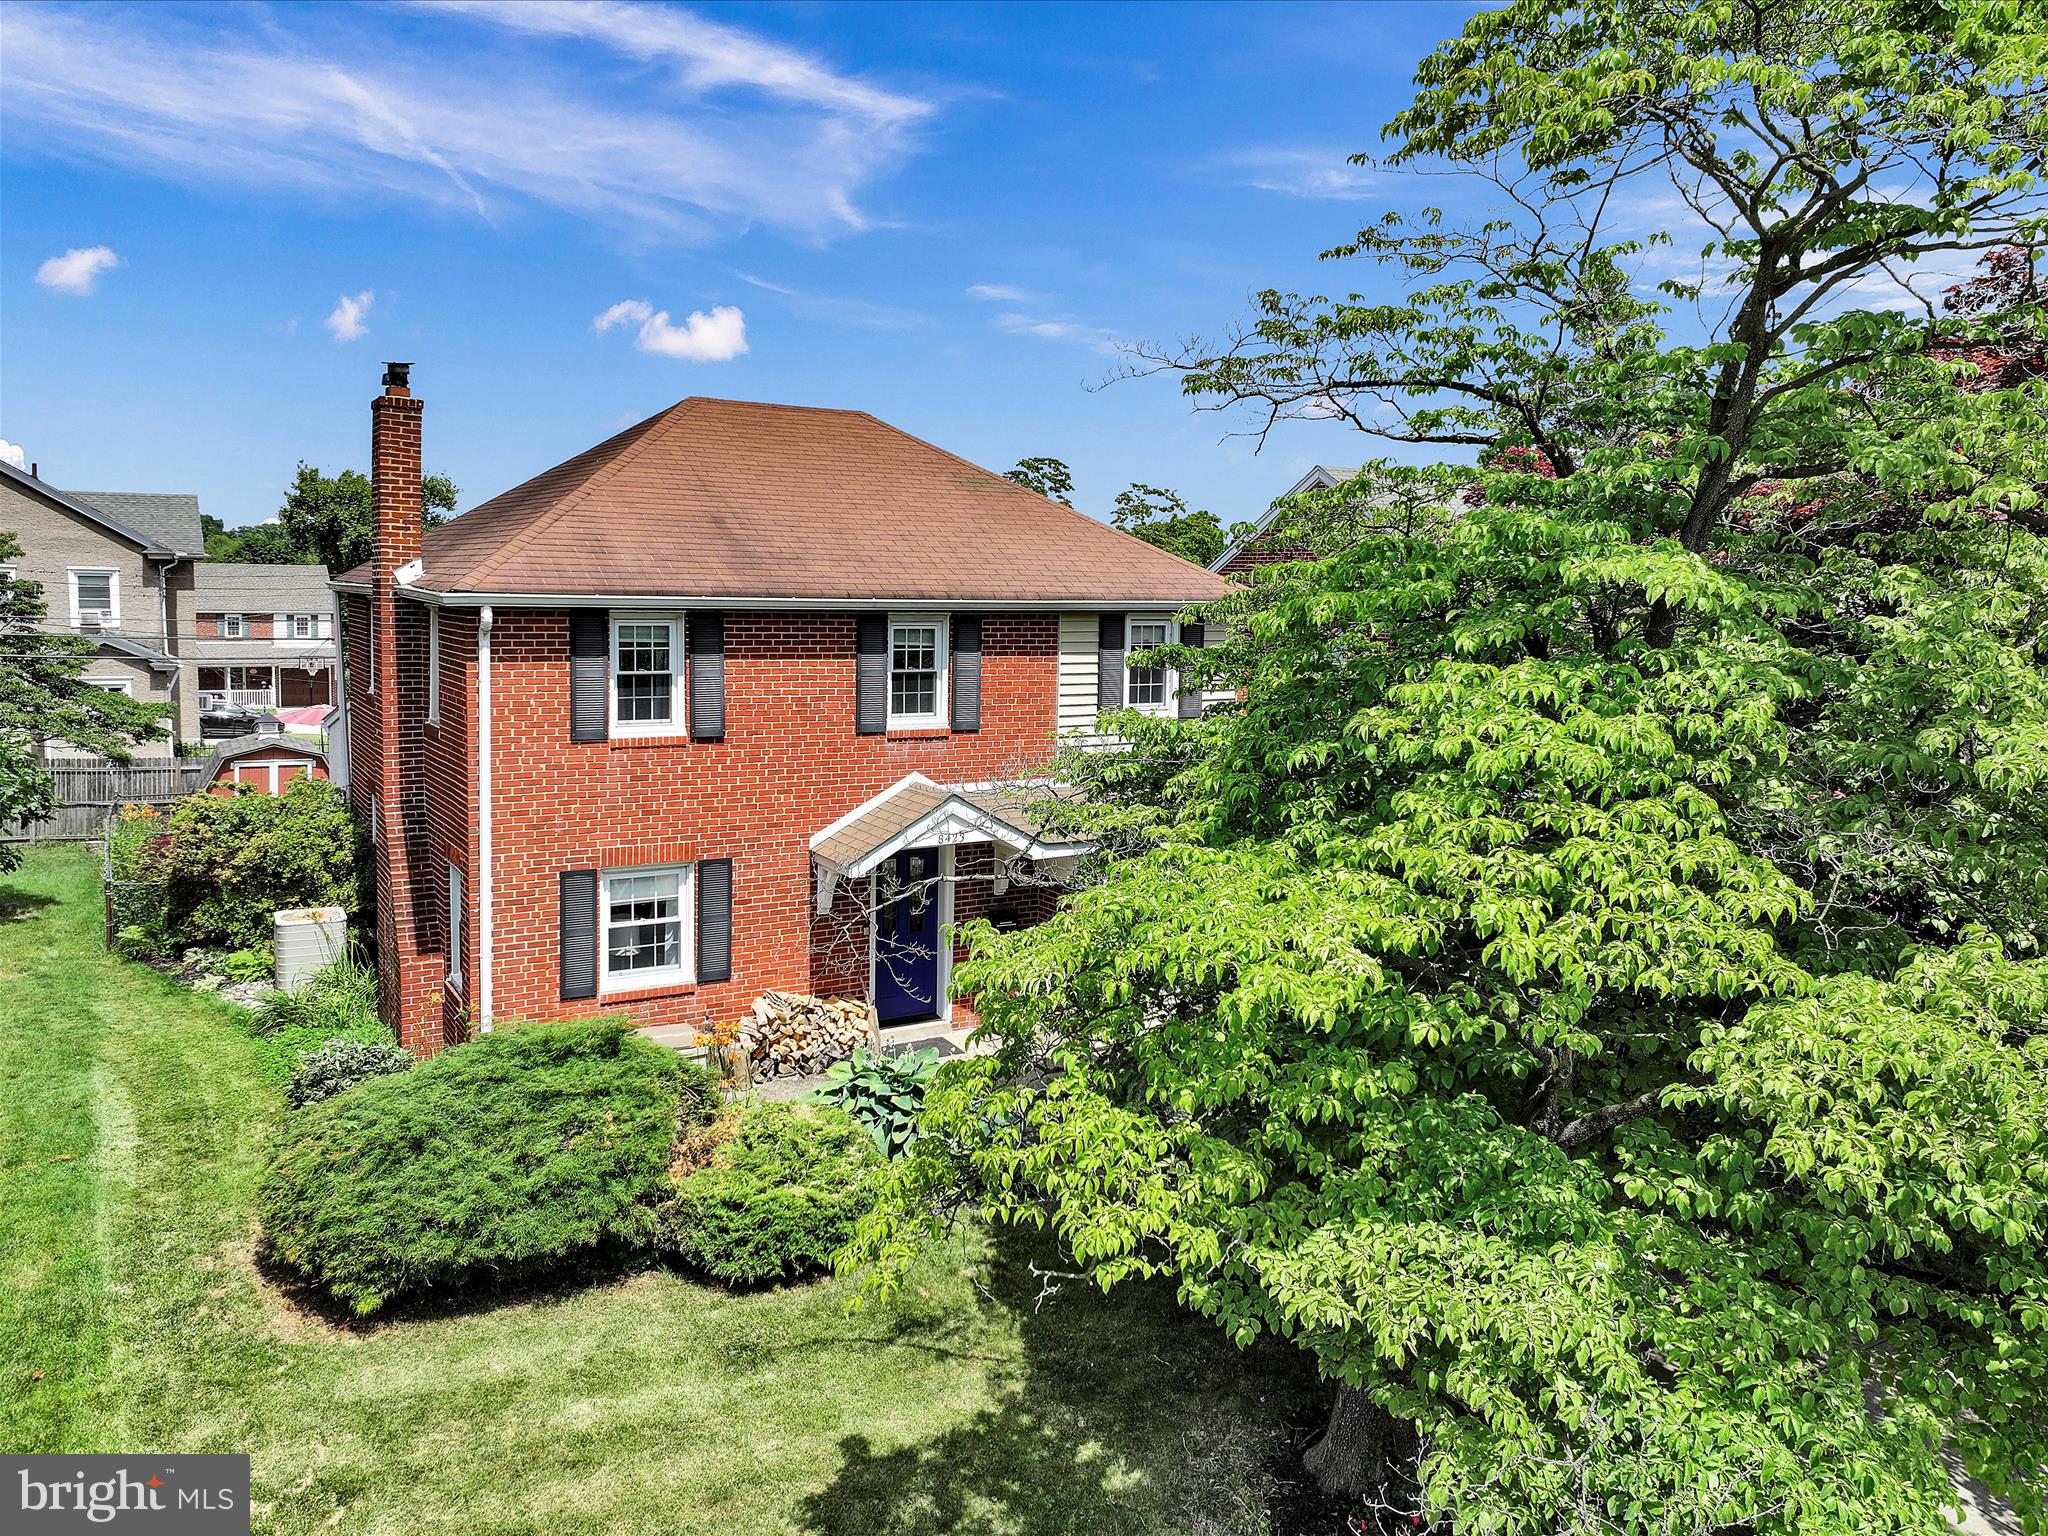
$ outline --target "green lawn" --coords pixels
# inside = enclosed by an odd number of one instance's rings
[[[253,1268],[252,1193],[280,1096],[237,1011],[100,950],[95,861],[78,849],[42,848],[0,888],[0,1450],[248,1451],[253,1457],[257,1529],[265,1532],[850,1533],[1231,1533],[1264,1530],[1265,1464],[1315,1411],[1315,1393],[1285,1357],[1242,1357],[1156,1297],[1065,1293],[1041,1310],[1023,1265],[967,1240],[933,1256],[895,1302],[848,1314],[848,1288],[832,1282],[737,1298],[660,1272],[347,1331],[291,1306]]]

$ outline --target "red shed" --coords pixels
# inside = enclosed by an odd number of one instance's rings
[[[277,794],[294,779],[306,774],[325,781],[329,776],[324,750],[317,745],[290,738],[274,736],[250,736],[223,743],[216,753],[207,792],[222,795],[234,793],[237,785],[252,784],[264,793]]]

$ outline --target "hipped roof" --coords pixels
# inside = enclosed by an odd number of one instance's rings
[[[1221,578],[860,412],[691,397],[425,534],[419,591],[455,594],[1030,602],[1127,602],[1178,606],[1220,597],[1230,589]],[[340,578],[347,585],[369,581],[366,564]]]

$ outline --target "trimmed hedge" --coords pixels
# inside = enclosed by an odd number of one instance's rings
[[[586,1023],[534,1025],[451,1048],[409,1071],[370,1080],[293,1115],[265,1178],[260,1200],[266,1254],[365,1316],[396,1299],[481,1282],[533,1276],[648,1242],[680,1122],[707,1119],[718,1097],[709,1075],[610,1019]]]
[[[682,1177],[673,1197],[656,1212],[655,1245],[664,1255],[728,1285],[756,1285],[825,1272],[873,1200],[871,1175],[882,1160],[870,1135],[837,1109],[771,1102],[751,1104],[737,1112],[729,1135],[711,1151],[708,1166]]]

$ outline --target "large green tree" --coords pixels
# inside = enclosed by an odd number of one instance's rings
[[[1944,1446],[2048,1530],[2048,817],[2048,557],[2037,487],[2048,482],[2048,390],[2022,366],[1985,388],[1980,356],[2035,356],[2048,326],[2031,284],[2003,286],[1960,314],[1869,303],[1897,273],[2031,245],[2041,233],[2048,18],[2020,0],[1793,0],[1789,3],[1521,0],[1477,17],[1422,64],[1389,159],[1482,176],[1497,209],[1477,223],[1391,217],[1332,253],[1407,276],[1403,299],[1261,294],[1253,322],[1219,346],[1159,356],[1203,400],[1479,451],[1469,474],[1376,465],[1297,511],[1317,560],[1277,568],[1215,611],[1233,643],[1176,659],[1240,694],[1200,723],[1121,719],[1130,748],[1065,765],[1094,795],[1105,848],[1088,885],[1036,930],[972,934],[971,988],[998,1049],[942,1077],[919,1142],[849,1259],[891,1265],[958,1203],[1056,1232],[1076,1273],[1102,1284],[1158,1273],[1237,1338],[1291,1338],[1340,1386],[1311,1465],[1325,1482],[1460,1532],[1943,1532]],[[1661,205],[1707,226],[1684,276],[1640,226]]]
[[[125,761],[134,742],[161,732],[171,710],[81,681],[97,645],[91,638],[51,630],[42,585],[7,573],[6,568],[24,553],[15,534],[0,530],[0,824],[29,825],[50,818],[58,807],[53,779],[42,760],[42,746],[57,740]],[[18,845],[0,842],[0,872],[17,867],[21,859]]]
[[[262,564],[322,564],[336,573],[355,567],[371,556],[375,509],[370,478],[350,469],[331,476],[301,461],[274,522],[233,530],[209,530],[206,547],[211,558]],[[430,528],[444,523],[456,507],[459,490],[446,476],[426,475],[422,482],[423,526]]]
[[[1197,564],[1208,565],[1222,553],[1228,538],[1214,512],[1190,509],[1178,492],[1135,482],[1115,498],[1110,517],[1112,525],[1140,539]],[[1056,457],[1036,456],[1023,459],[1004,475],[1010,480],[1071,508],[1073,482],[1070,468]]]

